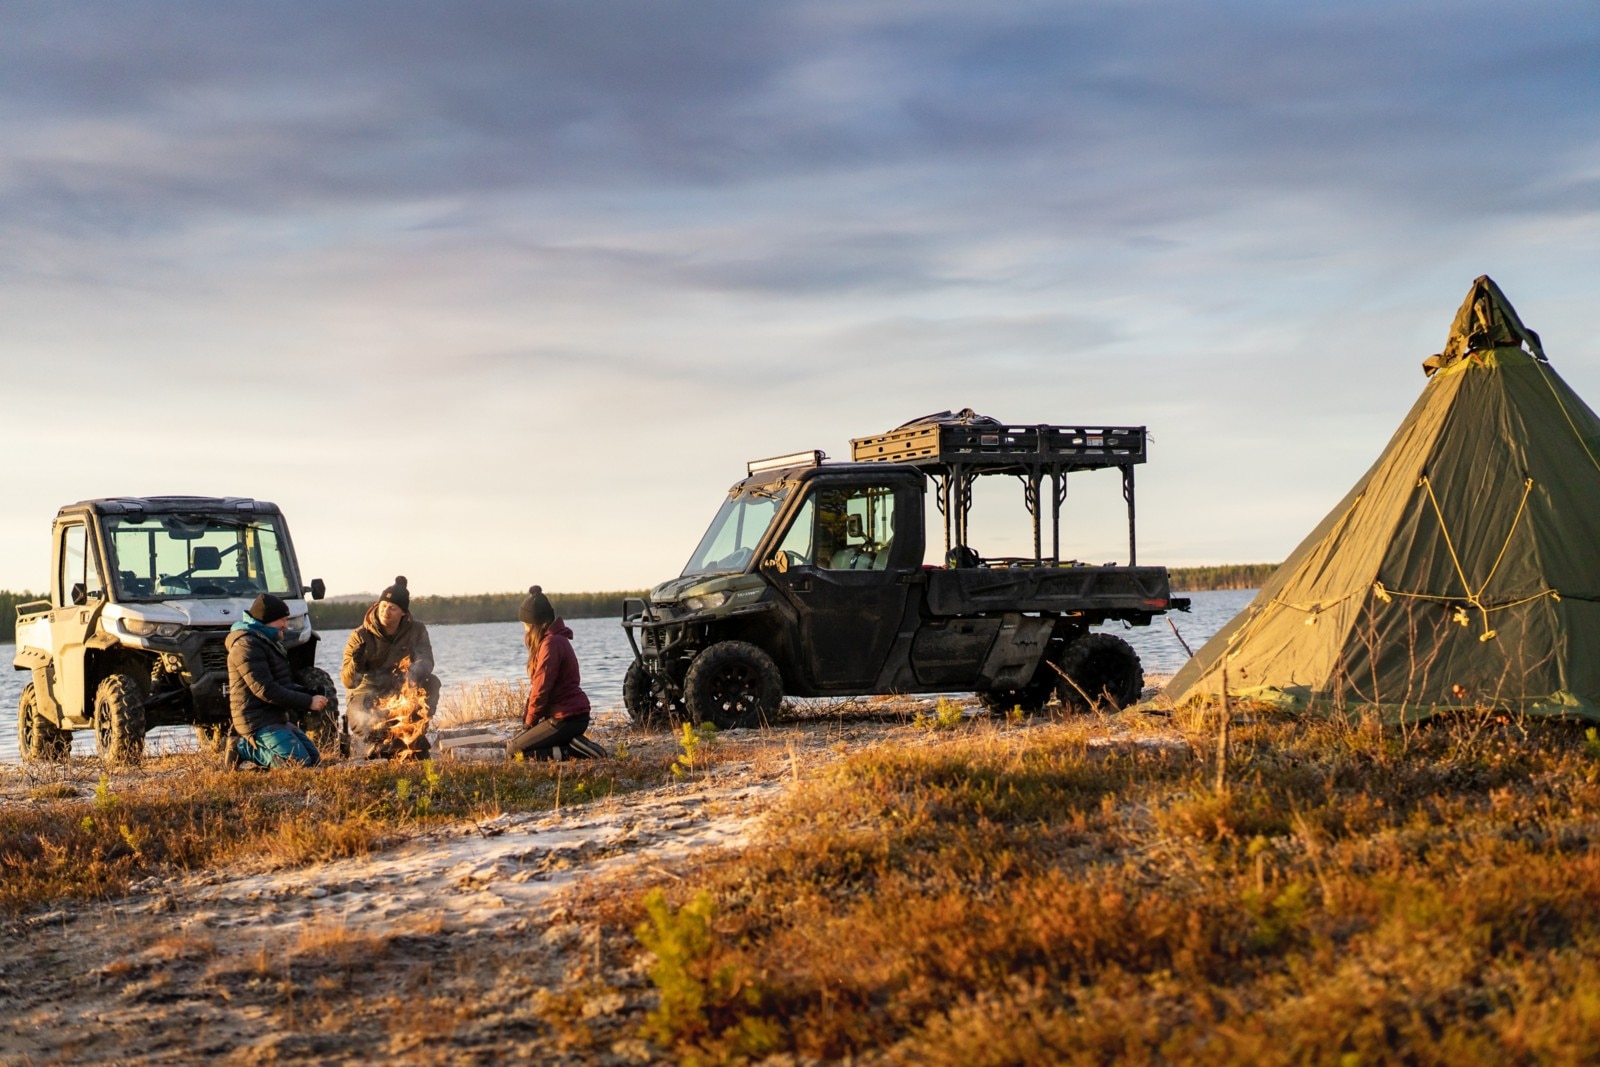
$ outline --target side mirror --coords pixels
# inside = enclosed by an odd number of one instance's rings
[[[319,601],[323,599],[326,592],[326,588],[324,580],[320,578],[316,578],[311,581],[310,587],[305,591],[310,592],[312,599]]]
[[[81,606],[87,603],[87,592],[85,584],[81,582],[76,582],[70,588],[70,601],[72,605]]]
[[[190,571],[213,571],[219,569],[221,565],[221,551],[214,546],[201,545],[193,548]]]
[[[850,538],[860,539],[864,537],[864,528],[862,518],[859,514],[850,514],[847,520],[847,533]]]
[[[775,571],[780,574],[786,574],[789,567],[789,561],[787,553],[781,551],[775,556],[764,561],[762,565],[765,569],[770,569]]]

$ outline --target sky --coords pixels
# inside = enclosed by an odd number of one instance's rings
[[[1424,384],[1420,360],[1442,348],[1452,316],[1477,274],[1493,276],[1578,394],[1600,403],[1600,61],[1600,8],[1591,3],[1367,2],[794,2],[633,0],[275,3],[11,0],[0,22],[0,369],[10,412],[7,490],[0,498],[0,589],[44,588],[55,509],[83,498],[174,493],[275,500],[287,515],[305,575],[325,578],[331,594],[375,591],[405,573],[413,594],[644,588],[678,573],[745,460],[814,447],[847,459],[850,441],[928,413],[969,407],[1005,422],[1146,425],[1153,443],[1138,476],[1139,562],[1177,565],[1282,560],[1377,456]],[[1087,474],[1070,483],[1065,554],[1095,562],[1127,559],[1125,518],[1114,474]],[[985,488],[973,526],[987,555],[1025,550],[1029,537],[1019,487]]]

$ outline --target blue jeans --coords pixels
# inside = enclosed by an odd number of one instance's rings
[[[287,723],[268,726],[256,731],[253,745],[250,739],[241,737],[234,741],[243,762],[267,769],[280,765],[316,766],[320,761],[320,755],[315,745],[299,727]]]

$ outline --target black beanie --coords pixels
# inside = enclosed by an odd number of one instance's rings
[[[288,606],[284,600],[269,593],[261,593],[253,602],[248,613],[257,621],[264,624],[273,622],[288,617],[290,613]]]
[[[409,594],[407,586],[407,579],[403,576],[397,576],[393,584],[384,589],[379,599],[380,601],[393,603],[403,611],[409,612]]]
[[[534,585],[529,588],[529,594],[522,602],[519,609],[519,619],[526,624],[537,625],[549,624],[555,620],[555,613],[553,607],[539,585]]]

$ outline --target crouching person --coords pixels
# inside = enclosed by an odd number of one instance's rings
[[[291,721],[291,712],[322,711],[327,707],[327,697],[298,687],[281,639],[288,622],[289,609],[283,600],[270,594],[259,595],[245,616],[233,625],[226,639],[230,705],[233,728],[238,736],[230,742],[227,754],[228,767],[247,765],[265,769],[281,765],[316,766],[320,761],[320,753],[307,735]]]
[[[533,585],[518,611],[525,628],[524,643],[528,650],[529,695],[521,731],[507,743],[507,757],[541,760],[572,758],[605,758],[606,750],[584,736],[590,720],[591,703],[580,685],[579,663],[571,644],[572,632],[558,616],[539,585]]]
[[[409,593],[405,576],[397,576],[393,585],[386,588],[348,640],[342,661],[341,680],[349,692],[347,715],[352,735],[358,743],[365,739],[372,742],[365,755],[370,758],[393,756],[392,746],[368,736],[384,719],[379,706],[398,694],[406,683],[418,687],[424,695],[423,717],[429,721],[438,708],[441,683],[433,673],[434,655],[426,626],[409,613]],[[412,746],[414,754],[426,759],[428,746],[425,734]]]

